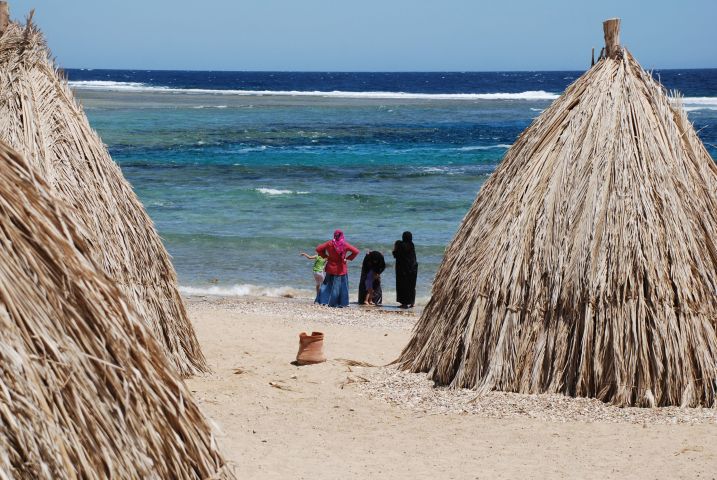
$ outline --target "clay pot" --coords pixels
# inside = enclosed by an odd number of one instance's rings
[[[297,365],[306,365],[319,363],[327,361],[323,352],[323,344],[324,334],[321,332],[314,332],[310,335],[308,335],[304,332],[299,334],[300,344],[296,359]]]

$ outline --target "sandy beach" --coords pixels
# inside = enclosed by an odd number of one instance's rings
[[[593,400],[546,395],[534,396],[495,393],[476,400],[472,392],[432,389],[424,376],[397,373],[390,369],[355,366],[356,361],[383,366],[396,358],[408,339],[417,313],[351,307],[342,311],[316,307],[305,299],[195,296],[186,298],[190,316],[213,373],[186,381],[206,415],[215,423],[219,445],[236,468],[239,478],[517,478],[715,478],[717,470],[717,415],[714,409],[662,409],[614,408]],[[298,367],[293,365],[299,331],[322,330],[326,335],[325,351],[329,360],[321,365]]]

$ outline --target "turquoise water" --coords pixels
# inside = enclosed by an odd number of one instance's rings
[[[337,228],[344,229],[348,240],[362,250],[379,249],[390,259],[391,246],[404,230],[412,230],[419,260],[418,295],[426,299],[444,249],[486,178],[492,172],[516,137],[550,102],[555,94],[535,95],[533,99],[351,98],[346,96],[248,95],[121,89],[78,89],[77,93],[89,117],[152,217],[171,255],[183,286],[227,293],[281,293],[312,290],[311,262],[298,257],[300,251],[310,252]],[[709,105],[692,109],[690,115],[707,143],[717,143],[714,126],[717,114]],[[392,262],[384,276],[384,290],[393,291]],[[349,267],[354,290],[359,265]]]

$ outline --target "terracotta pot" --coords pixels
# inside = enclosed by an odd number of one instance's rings
[[[299,350],[297,354],[296,361],[298,365],[304,365],[320,363],[326,361],[326,357],[323,353],[323,344],[324,334],[321,332],[314,332],[310,335],[308,335],[303,331],[299,336],[300,341]]]

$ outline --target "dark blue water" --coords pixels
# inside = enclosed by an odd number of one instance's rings
[[[93,70],[67,69],[67,77],[73,81],[100,81],[135,82],[150,86],[186,89],[246,90],[263,91],[294,91],[397,92],[437,94],[488,93],[506,92],[513,93],[535,90],[559,93],[584,72],[577,71],[526,72],[278,72],[164,71],[124,70]],[[717,96],[717,69],[696,69],[692,70],[654,70],[653,75],[661,81],[666,88],[679,90],[684,96]]]
[[[311,291],[310,263],[298,257],[299,251],[310,251],[336,228],[345,230],[349,241],[362,249],[380,249],[390,258],[391,245],[405,229],[413,231],[420,261],[419,296],[426,298],[445,247],[487,176],[493,171],[514,139],[582,72],[395,73],[202,72],[73,70],[67,72],[89,117],[152,216],[172,256],[183,286],[232,293]],[[712,156],[717,158],[717,70],[655,71],[667,88],[681,90],[689,114]],[[389,270],[383,283],[390,287],[394,278]]]

